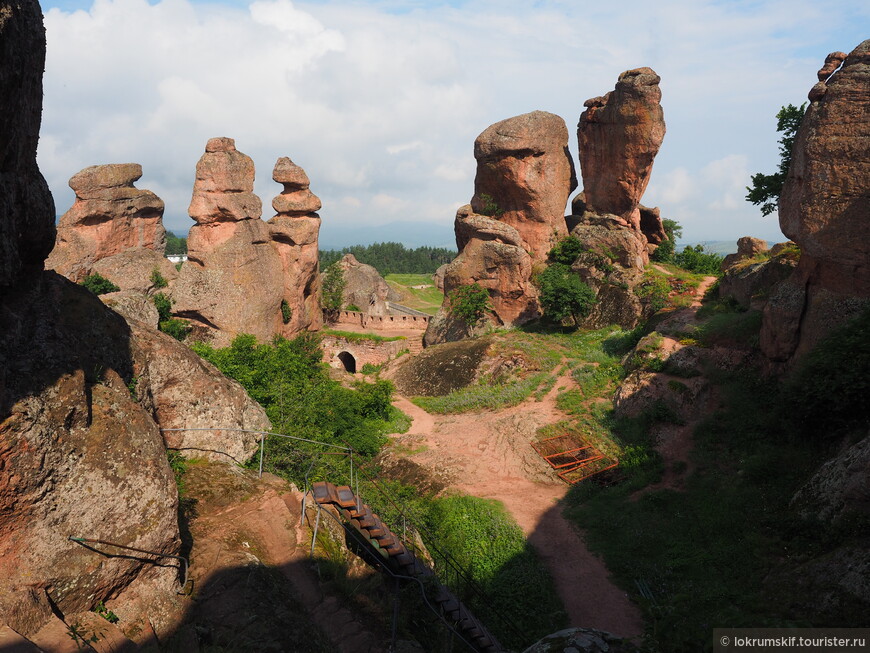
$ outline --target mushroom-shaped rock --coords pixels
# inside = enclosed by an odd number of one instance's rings
[[[551,247],[560,239],[567,236],[564,214],[568,197],[577,185],[573,162],[567,147],[568,131],[563,119],[556,115],[541,111],[534,111],[493,124],[481,133],[475,141],[474,154],[477,164],[474,195],[470,204],[475,213],[490,216],[516,229],[526,243],[525,247],[535,260],[544,261]]]
[[[604,96],[587,100],[578,125],[579,157],[587,208],[599,214],[614,214],[624,219],[637,230],[641,230],[639,204],[649,181],[654,159],[663,141],[665,133],[665,125],[661,103],[660,78],[651,68],[640,68],[624,72],[619,76],[615,89]]]
[[[89,166],[70,178],[69,184],[75,193],[75,203],[59,220],[55,247],[46,261],[47,267],[77,282],[97,271],[124,290],[146,292],[153,287],[152,275],[155,268],[166,281],[173,281],[177,276],[176,270],[164,256],[166,232],[162,223],[164,202],[150,190],[136,188],[134,184],[142,175],[142,166],[135,163]]]
[[[236,149],[234,139],[223,137],[209,139],[205,152],[197,163],[195,180],[192,199],[188,211],[190,217],[200,225],[216,222],[233,222],[243,220],[260,218],[262,211],[262,202],[253,192],[255,172],[254,164],[251,158]]]

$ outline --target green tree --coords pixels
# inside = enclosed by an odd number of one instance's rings
[[[165,253],[167,256],[172,255],[183,255],[187,254],[187,242],[186,238],[177,236],[173,233],[167,230],[166,237],[166,244]]]
[[[703,245],[699,244],[693,247],[691,246],[686,246],[683,251],[677,254],[674,258],[675,264],[687,270],[697,273],[715,275],[721,275],[720,267],[724,257],[712,252],[705,252]]]
[[[96,295],[106,294],[119,291],[120,289],[117,285],[112,282],[98,273],[94,272],[84,278],[80,284]]]
[[[803,119],[806,102],[799,107],[790,104],[781,108],[777,115],[777,132],[784,134],[779,141],[780,162],[776,173],[769,175],[758,173],[751,177],[752,187],[746,187],[747,191],[746,200],[753,204],[761,206],[762,215],[767,216],[775,210],[791,163],[793,147],[797,132]]]
[[[456,288],[448,294],[449,306],[449,313],[469,326],[478,322],[487,312],[492,310],[489,294],[487,290],[476,282]]]
[[[567,264],[555,263],[548,267],[536,277],[536,282],[540,289],[539,300],[544,310],[544,315],[559,324],[570,316],[575,325],[579,325],[581,319],[589,314],[596,300],[595,292],[576,275]]]
[[[326,268],[322,285],[321,300],[321,306],[326,312],[327,318],[331,320],[336,318],[342,307],[344,290],[346,284],[343,272],[336,262]]]
[[[663,227],[667,235],[667,239],[658,245],[651,258],[655,261],[660,262],[673,262],[675,250],[676,239],[682,237],[682,228],[676,221],[669,219],[663,219]]]
[[[548,257],[552,262],[568,265],[572,265],[581,253],[586,249],[581,241],[576,236],[570,235],[557,243],[548,253]]]

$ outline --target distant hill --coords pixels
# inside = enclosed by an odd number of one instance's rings
[[[403,221],[374,226],[363,225],[359,226],[331,223],[325,218],[321,224],[318,247],[322,250],[336,250],[355,245],[370,245],[377,242],[399,242],[409,248],[426,246],[456,250],[456,243],[452,224]]]

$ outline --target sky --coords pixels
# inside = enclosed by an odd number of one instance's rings
[[[322,234],[378,233],[378,240],[388,240],[391,223],[415,223],[422,234],[443,227],[443,241],[450,242],[456,209],[471,200],[475,169],[473,139],[492,123],[533,110],[551,111],[566,120],[572,153],[577,163],[576,125],[585,100],[611,91],[621,71],[647,66],[659,73],[667,132],[642,202],[683,225],[683,241],[734,240],[746,234],[782,242],[776,214],[765,217],[744,199],[753,172],[774,173],[778,160],[776,113],[782,105],[803,103],[828,52],[849,51],[870,36],[870,3],[863,0],[627,0],[612,4],[582,0],[225,0],[43,0],[47,43],[43,117],[38,162],[54,194],[58,215],[69,209],[74,198],[67,182],[78,170],[94,164],[138,162],[145,172],[136,187],[151,189],[166,202],[165,227],[183,236],[194,222],[187,215],[197,162],[209,137],[230,136],[256,165],[255,192],[263,199],[265,220],[274,215],[269,204],[282,187],[270,178],[276,158],[288,156],[307,171],[313,192],[322,199]]]

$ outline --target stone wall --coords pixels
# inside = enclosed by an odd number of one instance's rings
[[[413,330],[423,332],[428,328],[430,316],[399,315],[369,316],[364,313],[355,311],[341,311],[336,321],[329,324],[330,327],[339,328],[343,326],[350,327],[362,327],[375,331],[396,331]]]
[[[352,342],[340,337],[332,336],[323,336],[322,341],[322,346],[324,353],[324,358],[332,368],[356,372],[360,371],[365,364],[380,365],[397,356],[400,351],[410,349],[410,343],[404,339],[385,342],[370,340]],[[348,369],[347,353],[352,357],[352,369]]]

